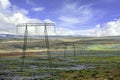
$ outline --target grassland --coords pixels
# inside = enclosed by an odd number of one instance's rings
[[[50,39],[51,59],[52,60],[49,59],[47,54],[46,49],[45,43],[43,39],[28,39],[27,52],[25,57],[24,64],[22,62],[23,59],[22,54],[23,43],[23,39],[1,39],[0,42],[0,80],[16,80],[14,79],[21,80],[120,80],[120,51],[119,46],[120,46],[119,42],[120,42],[119,38],[114,37],[108,38],[110,37],[104,38],[106,37],[102,38],[87,38],[61,39]],[[65,48],[65,42],[67,45],[66,49]],[[73,43],[75,44],[75,48],[73,47]],[[64,55],[66,50],[66,55],[67,56]],[[20,69],[22,68],[23,70]]]

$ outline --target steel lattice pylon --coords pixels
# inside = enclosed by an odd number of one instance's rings
[[[18,34],[18,27],[25,27],[24,37],[23,50],[22,56],[21,60],[22,58],[21,67],[20,71],[23,71],[23,68],[25,64],[25,59],[26,53],[25,55],[27,47],[28,31],[28,27],[37,27],[40,26],[38,27],[43,26],[44,26],[44,32],[45,40],[47,51],[47,53],[49,61],[49,66],[51,67],[52,62],[51,61],[51,55],[50,51],[49,40],[48,35],[47,26],[53,26],[54,28],[54,33],[56,29],[55,28],[55,24],[53,23],[21,23],[17,25],[16,31]],[[38,28],[36,28],[36,29],[37,29]]]

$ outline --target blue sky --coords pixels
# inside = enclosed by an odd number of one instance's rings
[[[53,22],[55,23],[58,30],[65,30],[63,31],[58,31],[58,34],[60,34],[63,32],[66,34],[82,35],[97,36],[101,36],[109,32],[111,32],[112,33],[105,36],[109,36],[120,35],[120,32],[116,31],[119,30],[120,20],[120,0],[4,0],[5,2],[2,0],[0,0],[2,5],[3,4],[4,4],[9,7],[1,9],[6,12],[10,12],[13,19],[17,17],[20,19],[18,20],[23,20],[26,19],[27,21],[31,21],[33,20],[39,22],[45,21],[49,22]],[[22,18],[24,19],[19,18],[19,16],[24,17]],[[10,3],[8,4],[10,5],[6,4],[4,3]],[[17,21],[19,22],[21,21]],[[18,14],[19,12],[19,15]],[[8,17],[8,14],[7,15]]]

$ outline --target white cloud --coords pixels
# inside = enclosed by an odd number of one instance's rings
[[[75,30],[62,28],[58,28],[58,34],[69,35],[76,35],[91,36],[97,37],[108,36],[120,36],[120,19],[115,19],[117,20],[110,21],[106,23],[103,24],[99,24],[95,26],[95,27],[91,29],[81,30]]]
[[[58,18],[60,21],[57,26],[58,27],[56,31],[58,32],[54,33],[54,28],[52,26],[48,28],[48,33],[51,35],[79,35],[96,36],[115,36],[120,35],[120,19],[117,19],[113,21],[108,22],[104,24],[99,24],[95,26],[95,28],[87,30],[74,30],[70,29],[71,27],[75,27],[77,25],[75,24],[84,23],[86,22],[92,18],[94,13],[88,5],[78,6],[78,4],[74,3],[73,3],[65,5],[60,11],[57,12],[62,15]],[[11,31],[15,31],[16,27],[16,24],[20,23],[31,22],[35,23],[36,22],[49,22],[56,23],[49,19],[42,20],[34,18],[31,18],[27,16],[30,13],[26,10],[13,5],[8,1],[10,0],[0,0],[0,28],[4,29],[5,30]],[[35,28],[29,28],[29,34],[36,35],[34,34],[44,35],[44,27],[42,26],[35,26],[39,28],[37,28],[37,33],[35,32]],[[0,34],[5,33],[5,31],[0,31]],[[21,31],[24,31],[23,27],[19,32],[22,33]],[[70,28],[68,30],[67,26],[68,27]],[[67,28],[63,28],[64,27],[65,27]]]
[[[8,34],[8,33],[13,32],[15,33],[16,30],[16,26],[18,23],[40,23],[40,22],[54,22],[49,19],[41,20],[40,19],[36,19],[36,18],[31,18],[27,16],[30,13],[26,10],[10,4],[11,4],[9,0],[0,0],[0,3],[1,5],[0,5],[0,29],[3,29],[3,30],[0,30],[0,34],[5,33],[5,32]],[[28,31],[30,35],[36,35],[37,34],[38,35],[38,34],[43,34],[44,31],[43,31],[44,28],[42,26],[36,26],[40,28],[37,28],[38,30],[37,30],[37,33],[35,33],[35,28],[29,28],[29,30]],[[24,31],[24,28],[19,28],[19,33],[23,34]],[[54,32],[50,31],[50,36],[51,34],[55,34]],[[6,31],[10,31],[10,32],[6,32]],[[6,30],[6,31],[3,31],[3,30]],[[39,8],[38,10],[40,10]],[[41,30],[42,30],[42,31]]]
[[[99,12],[99,11],[92,10],[90,5],[86,5],[78,6],[78,4],[76,3],[70,3],[66,5],[65,4],[62,10],[59,10],[59,12],[61,15],[58,19],[61,21],[57,23],[60,24],[57,26],[69,28],[69,31],[67,31],[74,35],[80,35],[95,36],[116,36],[120,35],[120,19],[117,19],[113,21],[110,21],[104,24],[99,24],[94,27],[95,28],[84,30],[77,30],[74,28],[79,26],[77,25],[80,24],[86,23],[92,20],[92,18],[95,18],[95,14]],[[108,1],[112,1],[114,0],[110,0]],[[74,29],[76,30],[73,30]]]
[[[79,23],[79,19],[76,17],[72,17],[63,16],[59,17],[59,19],[60,20],[67,23],[74,24]]]
[[[21,13],[25,15],[28,15],[29,13],[29,11],[18,7],[14,5],[12,5],[12,8],[10,8],[9,12],[14,13],[20,12]]]
[[[97,25],[96,26],[93,30],[92,28],[92,31],[90,32],[90,36],[99,36],[97,37],[102,36],[120,36],[120,19],[116,19],[118,20],[110,21],[109,22],[99,25],[101,24]]]
[[[32,8],[32,10],[39,12],[44,10],[44,8],[42,7],[38,7],[36,8]]]
[[[120,19],[119,19],[115,21],[111,21],[105,24],[104,29],[104,30],[103,34],[107,34],[106,35],[108,34],[110,36],[114,35],[112,36],[116,35],[120,35]]]
[[[49,19],[44,19],[46,20],[42,20],[46,23],[56,23],[54,22],[53,21]]]
[[[9,0],[0,0],[0,4],[1,6],[0,7],[4,8],[4,9],[9,7],[10,6],[12,5],[10,4]]]
[[[60,35],[64,35],[62,36],[71,35],[75,35],[75,32],[71,30],[64,28],[57,28],[57,33],[55,34]]]
[[[60,25],[58,26],[62,26],[63,28],[63,26],[71,28],[72,27],[78,27],[75,25],[79,24],[83,24],[89,21],[93,16],[95,11],[93,12],[91,8],[90,9],[90,5],[81,5],[81,6],[75,2],[73,3],[67,3],[62,6],[64,7],[57,12],[62,15],[57,18],[61,21],[57,23]]]
[[[32,18],[27,17],[28,11],[24,9],[19,8],[16,6],[14,6],[10,5],[10,4],[9,0],[0,0],[0,3],[3,5],[0,5],[0,23],[1,23],[0,27],[4,28],[5,27],[9,28],[10,26],[9,25],[13,26],[14,28],[14,24],[15,25],[19,23],[28,22],[40,22],[40,20]]]

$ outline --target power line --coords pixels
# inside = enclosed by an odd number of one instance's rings
[[[35,27],[40,26],[38,27],[43,26],[44,26],[44,32],[45,40],[47,51],[47,53],[49,61],[49,66],[51,67],[52,62],[51,61],[51,55],[50,50],[49,41],[47,29],[47,26],[55,26],[55,24],[53,23],[20,23],[22,24],[18,24],[16,28],[16,32],[18,33],[18,27],[25,27],[24,38],[23,49],[22,60],[21,67],[21,71],[23,71],[23,68],[25,64],[25,58],[26,54],[24,53],[26,53],[27,45],[28,31],[28,27]],[[37,28],[36,27],[36,29],[37,29]],[[54,29],[54,31],[55,31],[55,30]]]

